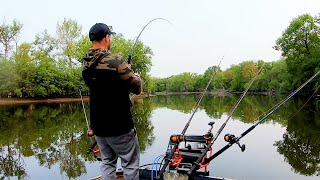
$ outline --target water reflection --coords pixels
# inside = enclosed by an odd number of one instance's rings
[[[304,175],[315,175],[320,176],[320,119],[319,114],[317,110],[317,105],[314,101],[306,107],[307,111],[302,111],[293,118],[288,121],[287,128],[287,132],[283,136],[283,140],[277,141],[275,144],[279,153],[285,157],[285,161],[291,165],[295,172]]]
[[[0,179],[4,179],[5,177],[14,176],[18,177],[20,179],[25,177],[26,175],[26,171],[24,165],[23,160],[19,151],[15,149],[10,146],[5,146],[7,147],[1,147],[0,152],[1,150],[0,157]]]
[[[319,176],[320,172],[320,105],[319,100],[314,100],[308,103],[306,107],[300,111],[299,110],[307,100],[307,98],[293,98],[275,113],[268,118],[264,123],[272,121],[280,124],[287,128],[282,140],[275,142],[274,146],[277,146],[278,152],[283,155],[284,155],[285,161],[289,163],[295,172],[303,175],[310,176],[314,175]],[[253,123],[259,117],[283,99],[285,97],[277,96],[246,96],[235,112],[232,118],[240,120],[245,123]],[[203,109],[209,117],[220,119],[223,114],[228,114],[238,99],[238,96],[233,95],[231,96],[210,96],[205,98],[199,108]],[[186,113],[190,113],[197,99],[196,95],[191,95],[187,98],[182,95],[173,97],[167,96],[159,96],[153,99],[155,103],[159,107],[166,107],[170,109],[175,109]],[[290,116],[295,115],[294,118]]]
[[[60,174],[65,174],[69,178],[77,178],[86,173],[85,161],[94,161],[94,158],[86,153],[89,146],[89,141],[86,135],[84,135],[85,129],[85,123],[81,104],[77,103],[68,103],[70,104],[38,105],[22,106],[0,107],[0,153],[0,176],[5,177],[16,176],[20,178],[27,176],[23,161],[23,157],[35,157],[38,161],[39,165],[51,169],[54,164],[59,164]],[[151,103],[147,101],[143,103],[134,103],[133,112],[138,133],[139,142],[142,153],[146,148],[152,144],[154,138],[152,133],[153,129],[150,119],[152,110]],[[88,108],[85,110],[88,112]]]
[[[81,103],[69,103],[65,104],[34,104],[26,106],[0,106],[0,179],[14,176],[20,178],[28,177],[28,172],[23,159],[29,157],[34,157],[39,165],[48,169],[52,169],[54,165],[58,165],[60,173],[69,178],[74,179],[82,176],[87,173],[86,162],[91,162],[95,161],[92,156],[86,154],[89,143],[87,136],[82,133],[86,131]],[[283,139],[275,142],[274,145],[285,160],[292,168],[294,172],[305,176],[320,175],[320,106],[319,101],[313,101],[293,118],[289,119],[289,117],[297,112],[306,100],[305,98],[295,98],[286,103],[279,111],[271,116],[267,121],[276,122],[286,128]],[[165,108],[173,110],[177,110],[184,113],[191,113],[192,109],[196,102],[198,95],[178,95],[173,96],[160,96],[154,97],[150,100],[146,100],[139,102],[135,102],[132,110],[137,128],[140,147],[142,153],[147,151],[157,137],[153,135],[154,128],[151,121],[153,110],[160,108]],[[280,101],[284,97],[274,96],[246,96],[233,117],[245,123],[253,123],[257,117],[261,115]],[[231,95],[229,96],[206,96],[200,106],[200,109],[205,111],[208,116],[219,120],[223,115],[227,115],[236,102],[239,96]],[[86,111],[89,111],[88,104],[86,104]]]

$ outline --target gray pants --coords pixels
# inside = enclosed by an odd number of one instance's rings
[[[117,160],[119,156],[121,159],[121,164],[124,171],[124,178],[127,180],[139,180],[139,166],[140,154],[138,140],[135,128],[128,133],[123,135],[110,137],[104,137],[96,136],[97,143],[100,149],[102,161],[102,167],[101,165],[102,175],[102,180],[115,180],[116,176],[115,171],[116,173]]]

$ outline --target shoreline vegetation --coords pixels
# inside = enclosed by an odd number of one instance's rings
[[[215,66],[208,67],[206,71],[202,73],[185,72],[168,77],[156,78],[149,74],[152,64],[153,51],[139,40],[136,46],[132,63],[132,70],[139,73],[144,83],[144,92],[151,94],[188,94],[202,92],[212,75],[215,74],[212,82],[208,88],[209,92],[215,95],[224,94],[221,89],[233,94],[240,93],[245,90],[251,80],[262,66],[263,68],[250,89],[252,94],[272,95],[277,94],[288,94],[296,89],[314,74],[320,70],[320,15],[312,16],[308,14],[303,14],[293,19],[279,38],[275,40],[274,49],[281,52],[281,58],[275,61],[269,62],[257,59],[248,59],[238,64],[234,64],[225,70]],[[23,25],[15,19],[10,25],[4,22],[0,27],[0,41],[0,97],[25,98],[42,99],[56,97],[79,97],[79,90],[84,95],[88,95],[89,91],[82,78],[82,58],[92,45],[87,36],[82,34],[82,26],[72,19],[65,20],[57,23],[56,34],[49,34],[46,30],[36,35],[33,41],[20,43],[19,38]],[[134,41],[126,38],[120,34],[112,37],[111,53],[120,55],[125,59],[129,54]],[[300,95],[319,94],[320,78],[319,76],[300,91]]]
[[[4,105],[24,105],[33,104],[44,103],[48,104],[53,103],[64,103],[81,102],[81,98],[77,97],[61,97],[57,98],[43,98],[39,99],[33,98],[0,98],[0,106]],[[200,94],[203,92],[156,92],[154,93],[149,93],[151,94],[146,93],[138,95],[131,96],[132,100],[136,100],[138,101],[144,98],[147,98],[156,96],[160,96],[181,95],[185,95]],[[218,90],[220,91],[215,91],[207,92],[204,94],[215,96],[227,96],[241,94],[244,92],[235,92],[224,90]],[[274,92],[248,92],[249,95],[260,95],[267,96],[284,95],[283,93],[281,94]],[[89,102],[89,97],[84,95],[83,100],[85,102]],[[316,94],[312,97],[319,98],[320,94]],[[307,96],[309,95],[303,94],[299,94],[302,96]]]

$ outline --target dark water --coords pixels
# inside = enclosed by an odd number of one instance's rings
[[[85,154],[90,143],[84,133],[86,129],[81,103],[68,103],[66,104],[37,104],[18,106],[0,106],[0,179],[86,179],[99,175],[99,162],[95,161],[92,156]],[[241,152],[237,146],[233,146],[210,163],[210,175],[238,179],[307,179],[305,180],[320,179],[320,100],[314,99],[309,102],[306,107],[296,114],[307,99],[303,98],[292,99],[266,121],[241,140],[247,147],[245,152]],[[196,95],[183,96],[161,96],[139,102],[134,103],[133,112],[137,128],[141,152],[141,164],[152,163],[157,156],[165,152],[170,134],[180,133],[189,118],[197,97]],[[227,117],[230,110],[237,100],[238,96],[215,97],[206,95],[186,134],[203,134],[209,129],[208,122],[215,121],[214,134]],[[222,134],[231,133],[238,135],[251,126],[258,116],[262,114],[282,99],[284,97],[247,96],[241,104]],[[226,145],[221,135],[214,145],[214,152]],[[295,114],[294,118],[289,118]]]

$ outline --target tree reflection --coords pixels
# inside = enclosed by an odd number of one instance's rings
[[[21,162],[21,158],[15,159],[17,155],[25,157],[34,156],[38,161],[39,165],[51,169],[54,164],[59,164],[61,174],[65,174],[70,178],[76,178],[86,173],[85,161],[95,161],[94,157],[86,153],[90,145],[88,137],[84,135],[85,129],[85,122],[82,107],[80,103],[69,103],[67,104],[43,104],[23,106],[0,106],[0,140],[0,162],[0,174],[5,177],[12,176],[22,177],[26,175],[24,164]],[[134,115],[135,123],[138,130],[139,141],[141,152],[145,151],[147,147],[151,145],[154,139],[153,132],[153,127],[150,120],[152,109],[152,105],[150,101],[145,101],[142,103],[135,103],[132,110]],[[86,103],[86,111],[89,112],[89,105]]]
[[[140,102],[135,101],[133,106],[132,108],[132,112],[135,123],[135,125],[137,129],[137,133],[139,141],[140,150],[142,153],[150,146],[151,146],[154,140],[153,130],[154,128],[150,120],[151,119],[152,111],[153,111],[152,102],[149,100],[144,100]]]
[[[233,119],[237,119],[243,122],[248,123],[253,123],[259,116],[264,114],[268,110],[276,104],[281,101],[284,97],[280,96],[273,96],[251,95],[247,95],[239,105],[237,109],[233,115]],[[215,96],[207,94],[200,105],[199,109],[204,110],[209,117],[214,118],[220,119],[222,115],[229,115],[230,111],[236,103],[240,96],[241,95]],[[153,102],[155,107],[165,107],[173,110],[177,110],[186,113],[191,113],[197,101],[199,95],[175,95],[171,96],[158,96],[153,98]],[[268,120],[277,120],[281,117],[287,117],[288,109],[291,111],[296,109],[290,109],[291,104],[293,100],[291,100],[277,111],[278,112],[270,116]]]
[[[310,110],[298,112],[298,114],[288,121],[287,132],[283,136],[283,140],[277,141],[275,144],[279,153],[285,156],[285,161],[291,165],[295,172],[305,175],[315,175],[320,176],[320,126],[317,122],[319,122],[319,115],[318,111],[314,111],[315,104],[310,104],[305,108]]]
[[[66,104],[42,104],[23,106],[0,106],[0,178],[15,176],[19,178],[23,178],[27,176],[27,171],[22,158],[34,156],[38,161],[39,165],[51,169],[53,165],[59,164],[60,172],[70,178],[74,179],[79,177],[87,172],[85,164],[86,161],[95,161],[94,157],[86,153],[90,145],[90,141],[84,133],[86,129],[81,103],[68,103]],[[287,131],[284,135],[282,140],[275,143],[278,149],[278,152],[284,156],[286,161],[291,165],[295,172],[305,175],[320,175],[320,106],[319,101],[314,101],[306,107],[292,119],[288,121],[288,117],[296,113],[307,99],[304,98],[293,98],[269,118],[266,122],[275,122],[287,127]],[[199,95],[181,95],[177,96],[159,96],[138,102],[133,102],[132,112],[138,134],[140,149],[142,153],[154,142],[153,126],[150,120],[154,109],[159,108],[166,108],[180,111],[186,113],[191,113]],[[256,118],[261,115],[284,98],[280,96],[257,96],[247,95],[237,109],[232,117],[245,123],[253,123]],[[221,119],[222,115],[227,115],[238,99],[240,95],[220,96],[206,95],[203,101],[200,105],[200,109],[206,112],[210,117],[214,118]],[[86,111],[89,112],[89,105],[86,103]]]
[[[290,116],[294,115],[303,105],[308,99],[304,97],[297,97],[291,99],[267,119],[264,123],[270,122],[278,123],[287,128],[287,132],[283,136],[284,139],[275,143],[278,148],[278,152],[284,156],[286,161],[292,166],[294,172],[306,175],[320,175],[320,102],[318,99],[311,102],[295,116],[292,119],[288,120]],[[233,119],[239,120],[245,123],[253,123],[260,116],[265,114],[268,110],[281,101],[285,97],[279,96],[257,96],[247,95],[240,104],[238,108],[233,115]],[[210,117],[219,119],[223,114],[228,115],[239,97],[238,95],[222,96],[213,96],[207,95],[205,97],[200,105],[200,109],[203,109]],[[154,101],[157,107],[166,107],[184,112],[191,112],[194,104],[196,103],[197,98],[192,96],[185,101],[187,98],[183,97],[159,96]]]
[[[5,147],[1,147],[0,158],[0,179],[4,179],[6,177],[10,177],[15,176],[19,178],[17,179],[21,179],[27,176],[27,173],[24,167],[24,163],[19,150],[15,149],[11,146],[7,146]]]
[[[177,110],[184,113],[191,113],[198,97],[197,96],[199,95],[171,95],[167,96],[156,96],[152,98],[153,103],[155,108],[164,107],[169,108],[167,109]]]

